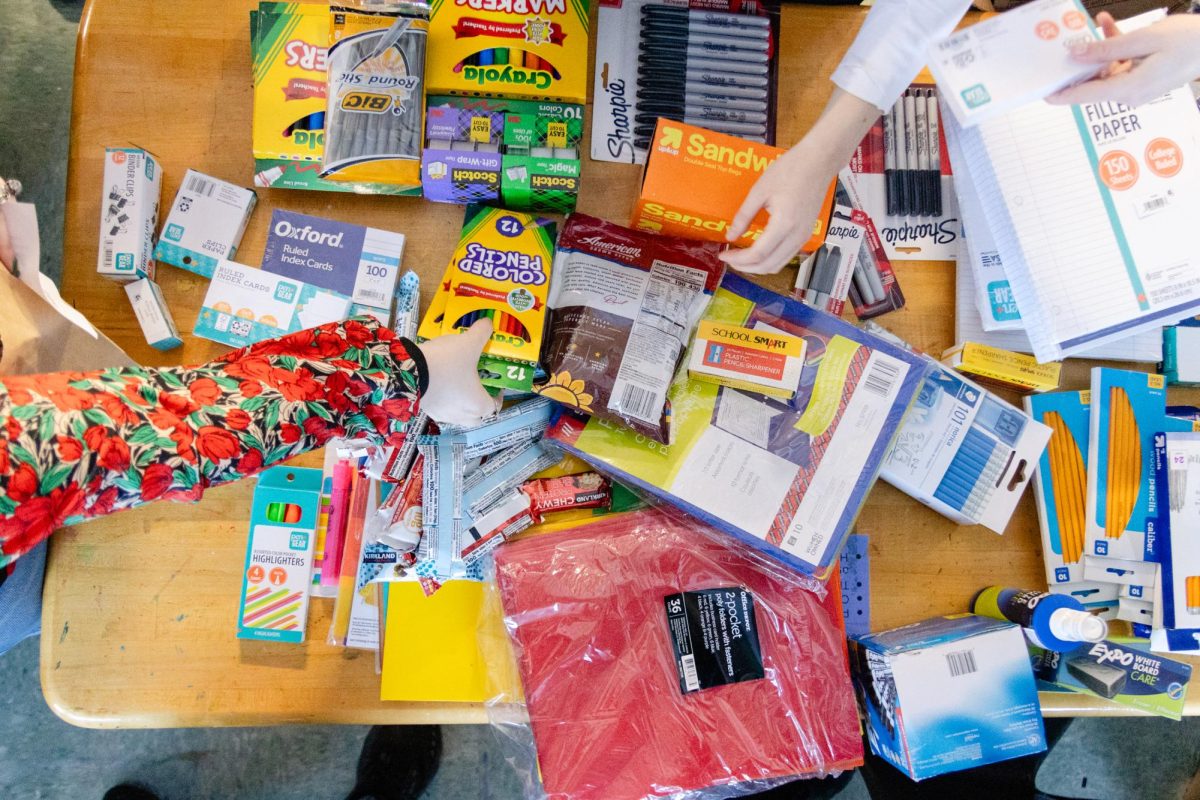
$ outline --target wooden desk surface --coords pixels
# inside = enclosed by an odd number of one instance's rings
[[[211,490],[199,506],[160,503],[55,534],[46,579],[42,645],[42,684],[48,704],[65,721],[88,727],[162,727],[334,722],[345,723],[483,722],[486,714],[479,706],[382,703],[372,654],[325,645],[332,601],[314,600],[304,646],[238,641],[235,626],[252,483]],[[83,14],[77,48],[65,234],[64,295],[137,360],[152,365],[202,362],[226,349],[187,335],[183,348],[164,354],[147,347],[121,287],[95,275],[103,147],[135,144],[154,152],[163,162],[163,201],[169,204],[187,167],[250,186],[252,179],[250,124],[252,97],[247,13],[253,0],[164,4],[148,0],[90,1]],[[989,584],[1044,586],[1034,503],[1026,496],[1005,536],[957,526],[880,482],[863,510],[858,529],[870,534],[872,626],[881,629],[964,609],[975,591]],[[453,250],[461,223],[461,208],[413,199],[259,189],[259,202],[239,252],[239,261],[257,265],[274,206],[405,232],[405,265],[421,273],[425,303]],[[781,53],[780,142],[793,142],[812,123],[832,88],[827,79],[866,13],[861,8],[785,6]],[[932,354],[953,344],[953,264],[906,262],[898,266],[909,307],[882,320],[897,333]],[[641,168],[585,160],[580,210],[617,221],[628,220]],[[191,332],[207,281],[166,265],[157,278],[181,331]],[[1072,694],[1044,698],[1047,714],[1122,714],[1122,708]],[[1086,364],[1072,362],[1066,372],[1067,388],[1086,387]],[[763,281],[782,291],[792,274]],[[319,467],[319,457],[308,455],[295,463]],[[1200,713],[1200,697],[1188,709]]]

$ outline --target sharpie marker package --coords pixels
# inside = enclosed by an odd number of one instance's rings
[[[862,764],[862,747],[844,643],[844,630],[838,586],[815,593],[812,582],[697,521],[661,511],[641,511],[575,529],[517,540],[496,552],[496,587],[518,665],[525,701],[510,686],[497,686],[492,720],[510,741],[521,743],[528,794],[571,800],[631,800],[666,797],[739,796],[797,778],[818,777]]]
[[[732,273],[725,276],[705,316],[710,320],[801,337],[805,342],[805,360],[795,398],[786,401],[698,380],[679,381],[668,392],[674,440],[667,448],[638,431],[596,416],[587,421],[565,413],[546,434],[562,447],[621,481],[680,507],[801,572],[827,578],[879,471],[886,453],[929,370],[928,360],[795,300],[770,292]]]
[[[328,98],[321,178],[346,183],[384,183],[411,189],[421,185],[420,165],[424,127],[424,77],[429,18],[429,5],[413,0],[399,2],[331,6],[331,44],[328,54]]]

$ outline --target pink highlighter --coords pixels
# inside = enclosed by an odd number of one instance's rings
[[[350,493],[355,465],[355,459],[343,459],[336,462],[333,469],[328,528],[325,539],[320,586],[337,589],[339,579],[344,539],[349,509]]]

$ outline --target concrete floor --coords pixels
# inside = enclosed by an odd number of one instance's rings
[[[27,640],[0,660],[0,798],[98,799],[109,786],[127,779],[145,782],[171,800],[233,798],[276,800],[342,797],[352,785],[355,762],[366,728],[348,726],[149,731],[91,731],[73,728],[58,720],[46,707],[39,688],[37,640]],[[56,277],[60,274],[62,221],[74,40],[81,3],[46,0],[0,0],[0,175],[20,177],[26,187],[25,197],[39,205],[44,272]],[[1056,796],[1083,798],[1179,798],[1200,763],[1200,720],[1086,719],[1075,722],[1044,763],[1039,778],[1039,789]],[[425,798],[519,798],[519,787],[487,727],[446,728],[444,762]],[[859,800],[867,795],[857,776],[838,796],[844,800]]]

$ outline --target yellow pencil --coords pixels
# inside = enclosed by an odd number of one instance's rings
[[[1188,614],[1200,614],[1200,576],[1188,576],[1185,583],[1186,591],[1186,606]]]
[[[1061,549],[1064,563],[1078,563],[1082,551],[1085,508],[1083,499],[1085,483],[1083,479],[1082,458],[1077,443],[1059,412],[1047,412],[1044,421],[1052,430],[1049,446],[1049,456],[1051,471],[1051,483],[1053,488]]]
[[[1128,396],[1123,387],[1110,387],[1109,408],[1109,454],[1107,466],[1107,495],[1105,529],[1107,538],[1121,538],[1130,522],[1140,489],[1141,463],[1141,448],[1139,432]]]

